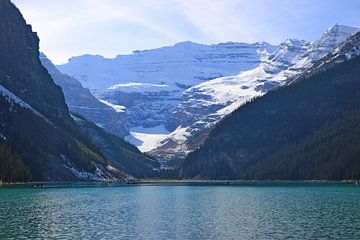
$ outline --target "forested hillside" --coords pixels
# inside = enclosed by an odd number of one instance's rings
[[[360,57],[356,58],[322,70],[297,81],[292,84],[270,92],[264,96],[256,99],[240,108],[215,127],[204,145],[198,150],[192,153],[186,158],[180,173],[181,177],[190,178],[233,179],[237,178],[256,179],[333,179],[360,178],[359,165],[359,138],[356,134],[359,129],[360,89]]]

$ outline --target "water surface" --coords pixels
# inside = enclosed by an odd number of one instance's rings
[[[43,189],[22,186],[14,187],[0,187],[0,239],[168,239],[360,239],[360,187],[352,185],[331,184],[267,183],[227,184],[169,184],[125,185],[62,185],[56,184]]]

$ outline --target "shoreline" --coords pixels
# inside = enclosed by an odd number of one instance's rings
[[[360,184],[360,180],[210,180],[200,179],[202,180],[186,179],[177,180],[169,179],[142,179],[137,182],[141,184],[162,183],[207,183],[211,184],[212,183],[217,184],[215,183],[234,184],[252,184],[250,183],[259,184],[263,183],[265,184],[269,183],[277,184],[275,183],[282,184],[291,183],[296,184],[307,183],[312,184],[310,183],[317,184],[321,183],[338,184],[342,184],[346,185],[353,184],[355,185]]]
[[[138,180],[126,181],[115,181],[111,182],[101,181],[95,182],[97,181],[44,181],[24,182],[20,182],[8,183],[0,182],[0,187],[13,186],[25,186],[29,185],[34,186],[38,184],[47,185],[55,185],[59,184],[70,185],[91,185],[95,186],[108,185],[140,185],[163,184],[214,184],[229,185],[252,184],[315,184],[332,184],[355,185],[360,185],[360,180],[217,180],[195,179],[136,179]]]

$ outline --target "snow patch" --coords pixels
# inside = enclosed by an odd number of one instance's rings
[[[7,139],[6,136],[1,133],[0,134],[0,139],[4,141],[8,140]]]
[[[187,137],[191,136],[191,133],[187,132],[187,131],[189,127],[185,127],[179,126],[172,132],[168,135],[168,138],[172,139],[176,141],[186,141],[187,139]]]
[[[125,112],[126,107],[121,105],[114,104],[109,102],[108,101],[99,99],[99,101],[103,103],[108,106],[109,106],[115,110],[115,111],[119,113],[121,112]]]
[[[72,172],[77,178],[82,179],[88,181],[115,181],[118,179],[112,175],[108,170],[110,170],[111,169],[106,169],[110,166],[104,167],[100,164],[96,164],[96,168],[94,172],[95,173],[84,171],[76,167],[73,163],[69,162],[68,162],[63,166]]]
[[[83,122],[83,120],[74,115],[70,113],[71,118],[76,122]]]
[[[172,89],[169,85],[163,84],[140,83],[136,83],[132,82],[130,83],[120,84],[116,84],[108,88],[108,90],[116,90],[124,92],[132,92],[130,93],[137,92],[152,92],[167,91],[171,89]]]
[[[169,133],[169,132],[165,127],[164,125],[160,125],[158,126],[149,128],[141,127],[143,126],[138,127],[130,128],[130,135],[126,136],[125,140],[133,144],[138,147],[141,152],[147,152],[152,150],[161,145],[161,141],[167,137]]]

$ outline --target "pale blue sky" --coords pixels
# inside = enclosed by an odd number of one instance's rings
[[[337,23],[355,26],[360,26],[360,0],[12,0],[20,8],[28,23],[33,24],[33,29],[38,32],[41,39],[40,48],[57,64],[66,62],[69,57],[88,53],[93,54],[99,54],[109,57],[130,53],[134,50],[154,48],[188,40],[201,43],[215,43],[231,41],[249,42],[266,41],[273,44],[277,44],[288,38],[297,38],[312,41],[318,38],[328,28]]]

